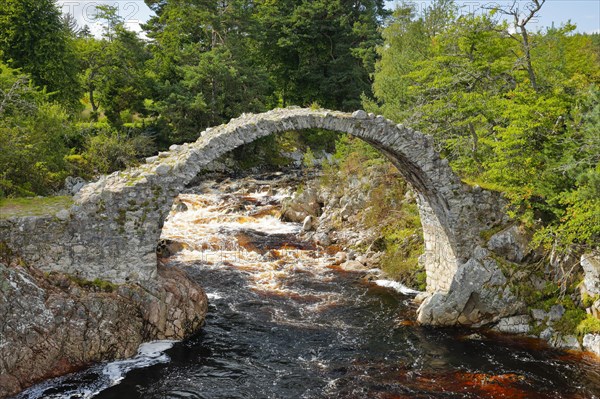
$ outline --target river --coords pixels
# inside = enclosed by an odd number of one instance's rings
[[[415,307],[410,291],[379,276],[376,270],[346,271],[332,264],[335,249],[319,248],[299,237],[301,225],[279,221],[280,201],[295,188],[280,174],[231,179],[208,180],[179,198],[187,205],[170,216],[163,230],[163,238],[182,243],[184,249],[169,258],[167,266],[185,268],[206,290],[210,303],[205,327],[194,336],[182,342],[154,342],[143,345],[136,358],[97,365],[78,373],[48,381],[24,392],[16,398],[157,398],[554,398],[600,398],[600,363],[593,356],[550,349],[538,340],[460,329],[434,329],[414,324]]]

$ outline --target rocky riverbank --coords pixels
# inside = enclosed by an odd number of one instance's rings
[[[75,371],[96,362],[133,356],[142,342],[160,339],[181,339],[196,331],[202,325],[207,309],[207,299],[204,291],[181,270],[159,266],[157,280],[151,285],[142,286],[135,284],[116,285],[102,281],[84,281],[61,273],[46,273],[27,265],[15,256],[8,257],[5,253],[0,260],[0,398],[10,396],[31,385],[42,380]]]
[[[476,327],[491,328],[497,331],[531,336],[546,340],[551,346],[563,349],[590,351],[600,356],[600,258],[597,253],[584,253],[580,255],[562,256],[555,250],[531,249],[532,232],[513,223],[502,228],[491,231],[484,238],[487,244],[478,251],[482,257],[495,262],[500,266],[496,278],[504,288],[503,297],[491,300],[501,304],[502,316],[493,322],[472,323],[465,319],[466,324]],[[386,268],[386,262],[404,264],[405,270],[400,274],[390,276],[413,288],[424,290],[415,277],[424,272],[421,262],[405,263],[412,252],[421,252],[422,233],[416,228],[405,230],[403,239],[404,251],[396,254],[397,247],[390,248],[385,218],[380,214],[376,221],[370,220],[373,216],[372,207],[383,206],[375,196],[379,186],[392,189],[385,175],[387,169],[380,166],[367,168],[359,173],[344,176],[338,173],[334,178],[318,176],[303,182],[303,186],[284,202],[283,219],[303,223],[304,236],[323,246],[337,246],[341,249],[336,258],[343,268],[351,269],[381,267]],[[405,210],[415,203],[411,190],[407,190],[394,207],[386,210],[405,218],[412,217]],[[480,278],[486,278],[488,270],[472,268],[464,277],[474,283]],[[484,290],[478,295],[498,297],[496,289]],[[465,307],[473,306],[473,298],[466,298]],[[415,299],[419,302],[428,294],[424,293]]]
[[[180,270],[159,265],[156,280],[147,281],[142,285],[132,283],[117,285],[101,280],[90,281],[26,265],[18,256],[3,248],[0,260],[0,397],[12,394],[37,381],[73,371],[95,362],[133,356],[141,342],[158,339],[181,339],[196,331],[202,323],[207,307],[205,293]],[[297,184],[301,187],[283,202],[282,218],[303,223],[303,238],[336,253],[334,261],[346,270],[366,270],[377,267],[407,285],[424,290],[424,268],[418,258],[423,252],[423,242],[414,196],[387,164],[377,164],[364,169],[360,173],[330,174],[324,181],[320,171],[287,170],[285,174],[291,185]],[[493,260],[502,270],[494,275],[499,284],[488,290],[492,302],[498,295],[497,287],[501,287],[503,296],[497,303],[504,313],[491,322],[477,323],[468,320],[463,324],[540,337],[559,348],[591,350],[600,355],[600,336],[594,330],[600,302],[600,262],[595,254],[587,254],[582,258],[553,256],[530,250],[528,233],[514,224],[490,232],[485,238],[485,247],[478,251],[484,260]],[[479,315],[480,304],[472,294],[458,292],[462,313]],[[462,286],[466,287],[488,271],[466,267],[470,273],[462,273]],[[38,218],[30,217],[20,227],[39,226],[31,220],[61,222],[47,216]],[[572,287],[580,276],[584,282],[575,292]],[[478,289],[485,294],[485,280],[481,280]],[[569,288],[563,292],[557,291],[564,282]],[[160,250],[178,250],[167,245]],[[231,184],[244,185],[244,180]]]

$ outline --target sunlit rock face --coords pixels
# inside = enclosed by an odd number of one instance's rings
[[[24,266],[18,260],[5,265],[0,259],[0,383],[0,398],[11,395],[40,380],[65,374],[87,366],[91,363],[129,357],[135,354],[140,344],[145,341],[160,339],[181,339],[196,331],[203,322],[207,309],[207,299],[203,290],[178,269],[159,268],[156,282],[143,288],[133,284],[114,286],[105,282],[89,282],[59,273],[46,274],[33,267]]]
[[[463,183],[434,149],[432,138],[386,119],[359,111],[352,114],[316,109],[286,108],[255,115],[243,115],[227,124],[205,130],[196,142],[179,146],[172,146],[171,150],[148,159],[145,165],[122,172],[116,172],[82,188],[77,194],[75,205],[59,219],[46,220],[44,241],[47,250],[40,251],[39,243],[30,233],[31,229],[7,222],[0,226],[0,239],[21,250],[22,255],[43,269],[77,274],[86,279],[100,278],[119,283],[130,281],[150,281],[156,278],[156,248],[164,221],[168,214],[175,198],[207,164],[229,151],[262,137],[292,130],[299,131],[315,128],[350,134],[366,141],[384,154],[397,168],[416,193],[422,222],[425,245],[424,263],[427,273],[427,292],[437,294],[436,307],[441,308],[451,290],[462,290],[466,279],[455,279],[457,272],[477,263],[480,267],[473,269],[496,275],[492,261],[484,264],[473,258],[474,250],[482,244],[481,233],[506,221],[501,198],[493,193]],[[470,300],[469,306],[480,306],[482,315],[498,311],[496,303],[488,301],[489,294],[483,292],[477,301]],[[455,324],[465,309],[460,309],[456,317],[445,318],[440,324]],[[469,322],[476,318],[477,312],[469,310]],[[421,319],[428,323],[434,316],[426,316]],[[451,300],[451,307],[456,310],[456,302]]]

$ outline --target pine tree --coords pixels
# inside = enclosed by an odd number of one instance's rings
[[[56,100],[72,109],[78,108],[81,91],[77,78],[77,60],[73,49],[71,33],[68,27],[63,23],[60,12],[53,0],[3,0],[0,4],[0,59],[7,63],[13,68],[19,68],[31,76],[35,85],[48,91]]]

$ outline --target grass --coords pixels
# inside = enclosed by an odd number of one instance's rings
[[[596,318],[589,314],[586,314],[585,318],[579,322],[576,330],[579,336],[583,336],[587,334],[596,334],[600,333],[600,320]]]
[[[55,215],[60,210],[69,208],[73,202],[72,197],[66,196],[56,196],[54,197],[18,198],[12,199],[0,199],[0,219],[6,219],[12,217],[35,216]]]

